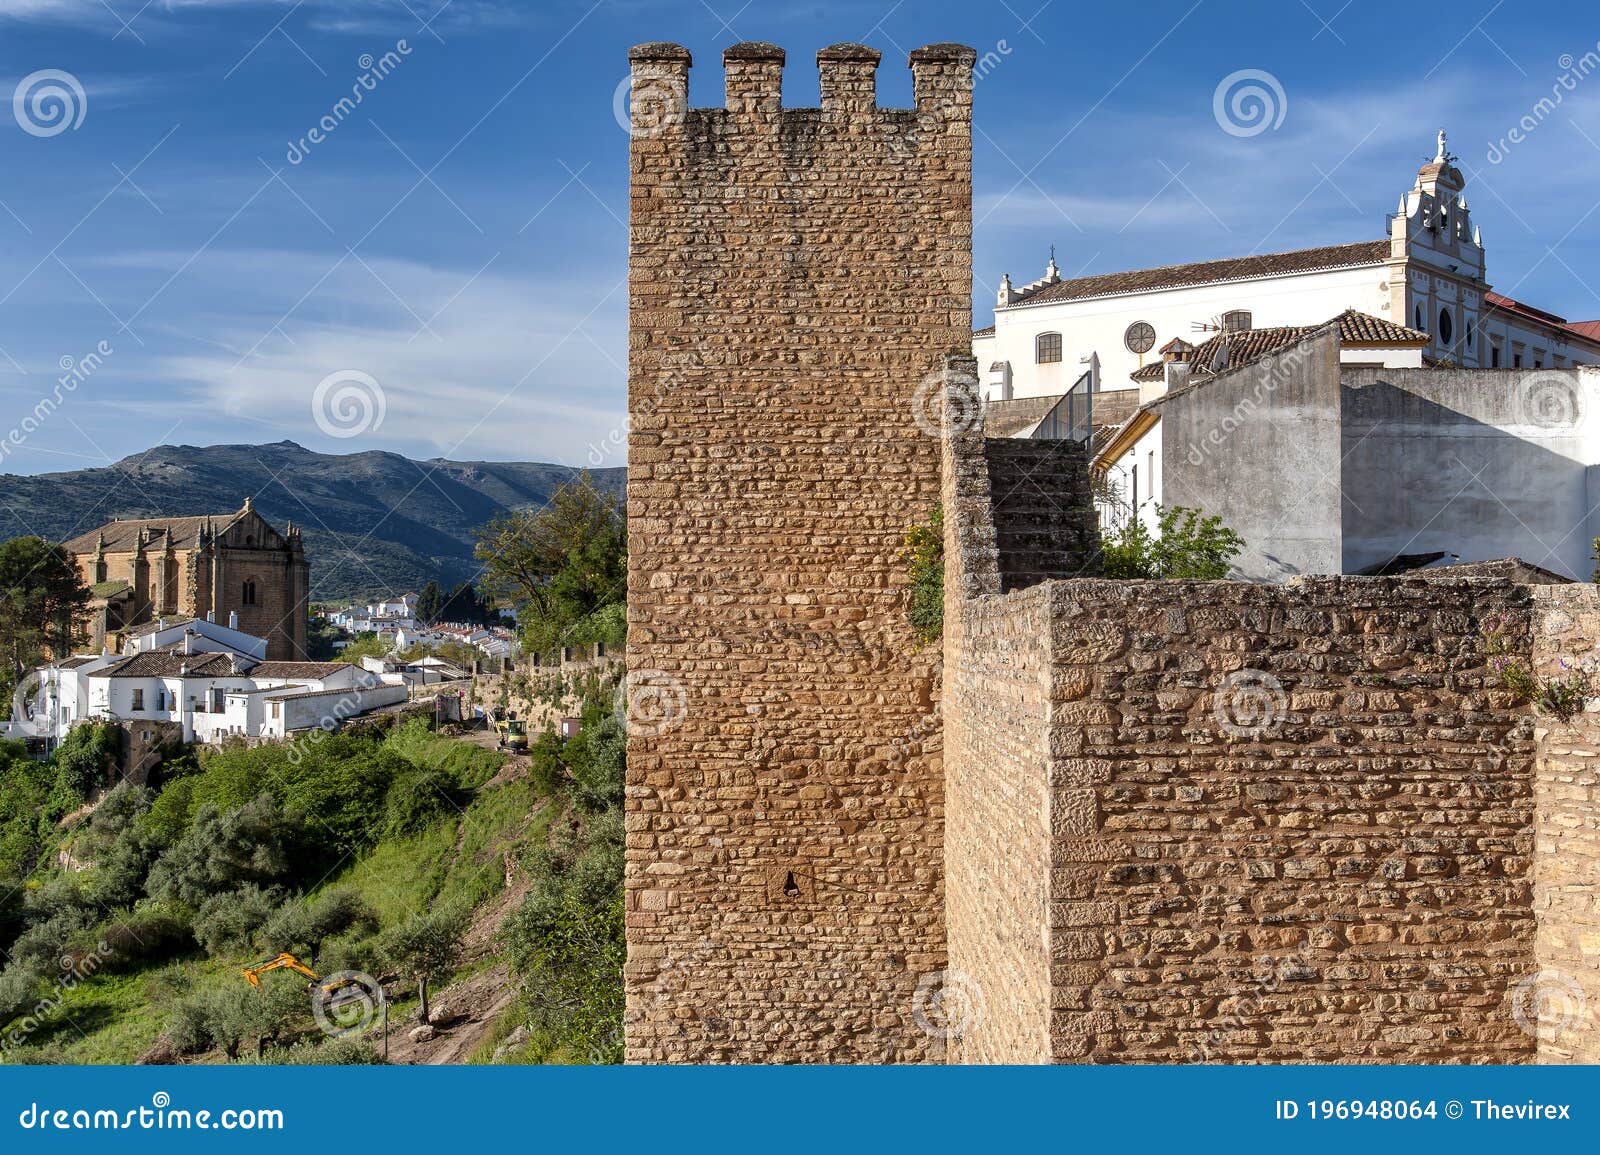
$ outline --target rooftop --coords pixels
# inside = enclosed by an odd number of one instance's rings
[[[1379,240],[1174,265],[1054,281],[1032,291],[1004,308],[1173,288],[1278,275],[1382,264],[1390,255],[1390,240]]]
[[[1208,376],[1249,363],[1303,339],[1326,325],[1272,327],[1217,334],[1194,349],[1188,360],[1191,378]],[[1337,324],[1341,345],[1358,348],[1389,347],[1425,347],[1431,340],[1426,333],[1351,309],[1324,324]],[[1129,374],[1131,381],[1161,381],[1165,374],[1165,361],[1155,361]]]

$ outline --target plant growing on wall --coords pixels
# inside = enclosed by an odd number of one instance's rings
[[[1180,579],[1221,580],[1228,576],[1232,559],[1241,552],[1246,542],[1234,531],[1223,524],[1219,516],[1206,516],[1199,510],[1180,506],[1156,507],[1159,523],[1154,534],[1138,516],[1129,518],[1107,534],[1103,541],[1104,575],[1109,578],[1134,579]]]
[[[1581,668],[1574,668],[1563,658],[1559,663],[1564,675],[1557,677],[1538,677],[1513,655],[1507,615],[1499,612],[1486,619],[1481,630],[1491,667],[1505,689],[1511,692],[1518,704],[1532,703],[1539,713],[1554,716],[1565,721],[1582,712],[1595,692],[1589,673]]]
[[[905,537],[905,547],[902,556],[910,580],[911,590],[909,620],[920,643],[930,645],[941,639],[944,596],[944,534],[942,506],[936,505],[925,522],[909,527]]]

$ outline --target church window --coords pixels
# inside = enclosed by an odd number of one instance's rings
[[[257,593],[256,584],[253,579],[249,579],[243,582],[241,601],[243,605],[252,606],[257,604]]]
[[[1439,315],[1439,323],[1438,334],[1441,342],[1447,345],[1451,343],[1453,338],[1453,322],[1448,308],[1441,308]]]
[[[1468,317],[1465,324],[1465,342],[1468,349],[1472,349],[1474,344],[1475,330],[1474,322],[1472,318]]]
[[[1491,345],[1491,368],[1497,368],[1501,367],[1501,348],[1497,345]]]
[[[1063,357],[1062,335],[1057,332],[1040,333],[1036,339],[1036,363],[1058,363],[1062,361]]]
[[[1414,328],[1422,331],[1426,331],[1423,307],[1419,302],[1414,309]]]
[[[1253,316],[1250,310],[1233,310],[1223,314],[1221,321],[1222,330],[1228,332],[1238,332],[1250,330],[1253,325]]]

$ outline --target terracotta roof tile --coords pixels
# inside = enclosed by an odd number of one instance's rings
[[[207,653],[188,655],[164,650],[134,655],[104,671],[104,677],[178,677],[186,674],[190,676],[226,676],[246,673],[235,668],[231,655],[223,653]]]
[[[1285,252],[1190,263],[1064,280],[1041,287],[1014,305],[1028,305],[1267,276],[1382,263],[1389,256],[1390,242],[1386,239]]]
[[[1192,377],[1203,377],[1251,362],[1303,339],[1324,326],[1282,326],[1217,334],[1196,348],[1189,359]],[[1425,333],[1351,309],[1329,322],[1338,324],[1341,345],[1358,348],[1380,346],[1422,347],[1431,340]],[[1161,381],[1165,374],[1165,363],[1157,360],[1129,374],[1129,379],[1138,382]]]
[[[323,678],[355,668],[345,662],[285,661],[274,660],[261,662],[250,669],[250,676],[254,678]]]
[[[154,548],[165,549],[169,537],[174,549],[193,549],[198,543],[200,533],[208,521],[218,533],[240,516],[240,510],[220,514],[182,517],[118,519],[76,537],[64,543],[66,550],[76,554],[91,554],[96,550],[101,534],[105,536],[105,547],[108,552],[130,552],[135,548],[140,530],[145,530],[154,540]]]

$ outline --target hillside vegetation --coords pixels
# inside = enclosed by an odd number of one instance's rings
[[[611,1062],[620,1058],[622,931],[621,907],[623,741],[610,704],[614,685],[595,680],[584,688],[583,733],[567,741],[545,734],[526,757],[508,758],[483,745],[430,732],[425,719],[359,725],[291,743],[174,754],[157,789],[121,784],[86,806],[111,747],[109,731],[82,725],[48,764],[34,763],[10,746],[0,751],[0,940],[10,960],[0,975],[0,1045],[11,1062],[255,1061],[368,1062],[381,1060],[380,1022],[361,1000],[331,1001],[334,1026],[362,1027],[346,1036],[318,1024],[306,977],[286,968],[265,973],[253,988],[240,968],[289,951],[325,977],[349,971],[381,980],[389,1001],[390,1041],[402,1061],[429,1061],[410,1036],[432,991],[434,1007],[458,1016],[469,992],[489,991],[494,1014],[469,1058],[479,1061]]]

